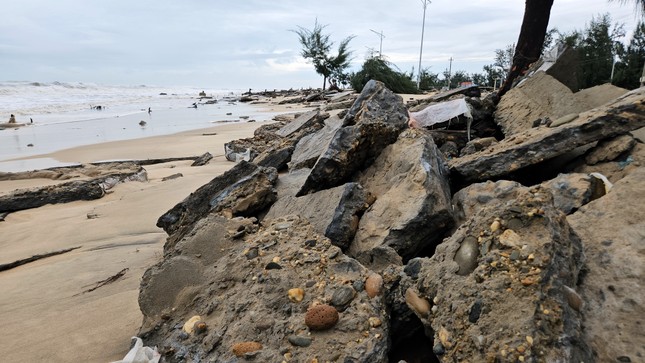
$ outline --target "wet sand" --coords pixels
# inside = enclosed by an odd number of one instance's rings
[[[255,129],[263,123],[225,124],[215,127],[141,139],[118,141],[77,147],[35,157],[65,163],[84,163],[105,160],[145,159],[201,155],[208,150],[215,158],[203,167],[190,167],[191,161],[172,162],[146,166],[149,181],[121,183],[102,199],[47,206],[8,214],[4,222],[0,222],[0,265],[35,255],[81,246],[73,251],[33,262],[0,273],[0,336],[0,355],[3,361],[104,362],[122,359],[130,347],[130,337],[137,335],[142,319],[137,300],[141,276],[148,267],[160,260],[166,236],[164,231],[155,226],[157,218],[196,189],[233,166],[224,156],[224,143],[233,139],[251,137]],[[49,179],[27,179],[14,181],[0,181],[0,195],[15,189],[57,183]],[[124,272],[123,276],[90,292],[85,292],[105,280]],[[275,112],[295,112],[297,107],[287,109],[275,106],[264,110]],[[184,177],[166,181],[161,178],[180,172]]]

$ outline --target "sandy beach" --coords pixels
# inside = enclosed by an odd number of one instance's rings
[[[120,183],[101,199],[53,205],[12,213],[0,225],[0,265],[35,255],[76,247],[80,247],[67,253],[43,259],[0,273],[0,333],[3,337],[0,346],[2,361],[97,362],[107,362],[123,358],[130,346],[130,337],[137,335],[142,319],[137,300],[140,280],[145,269],[161,259],[163,245],[167,236],[163,230],[155,226],[158,217],[199,187],[233,166],[224,156],[224,142],[252,136],[254,130],[265,122],[223,124],[212,128],[187,131],[176,134],[82,146],[33,157],[56,160],[61,163],[85,163],[103,160],[115,160],[164,158],[200,155],[208,151],[215,157],[204,167],[191,167],[191,160],[145,166],[149,181]],[[53,184],[58,182],[48,179],[26,179],[0,182],[0,196],[15,189]],[[297,109],[266,108],[261,111],[278,112],[293,112]],[[88,292],[105,280],[120,274],[120,278]],[[161,179],[180,172],[184,177],[165,181]]]

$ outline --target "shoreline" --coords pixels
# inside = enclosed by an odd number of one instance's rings
[[[85,121],[30,125],[17,129],[0,131],[0,172],[13,172],[34,170],[52,167],[73,165],[74,158],[69,157],[65,160],[57,160],[52,156],[61,151],[69,149],[83,150],[78,148],[104,144],[119,145],[114,142],[139,140],[201,130],[219,130],[228,125],[238,125],[247,123],[246,117],[259,123],[270,122],[275,115],[282,113],[300,112],[312,108],[305,105],[290,106],[278,105],[276,101],[259,104],[238,103],[234,105],[225,104],[204,106],[197,109],[174,109],[154,111],[150,114],[142,113],[119,117],[101,118]],[[109,158],[81,161],[86,162],[105,160]],[[141,120],[146,124],[140,125]]]

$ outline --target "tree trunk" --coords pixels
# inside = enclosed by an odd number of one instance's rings
[[[322,89],[324,92],[326,88],[326,84],[327,76],[323,76],[323,85]]]
[[[524,16],[518,40],[513,59],[513,63],[506,80],[502,86],[498,94],[499,99],[511,88],[514,81],[517,77],[521,75],[529,68],[530,64],[538,60],[541,54],[549,20],[553,0],[526,0]]]

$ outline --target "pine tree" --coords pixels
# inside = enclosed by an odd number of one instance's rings
[[[640,86],[639,80],[642,75],[645,62],[645,22],[640,22],[637,26],[632,38],[626,50],[625,50],[619,54],[620,61],[616,66],[614,81],[614,84],[620,87],[630,89],[634,89]]]
[[[312,62],[317,73],[323,76],[323,90],[325,90],[327,80],[330,76],[335,75],[341,76],[350,63],[351,52],[348,48],[349,43],[355,36],[350,36],[341,41],[339,45],[337,55],[334,56],[330,54],[333,43],[330,39],[330,35],[322,33],[326,25],[321,25],[316,21],[313,30],[311,30],[298,26],[298,30],[291,30],[298,35],[299,41],[303,47],[301,53],[302,57]]]

